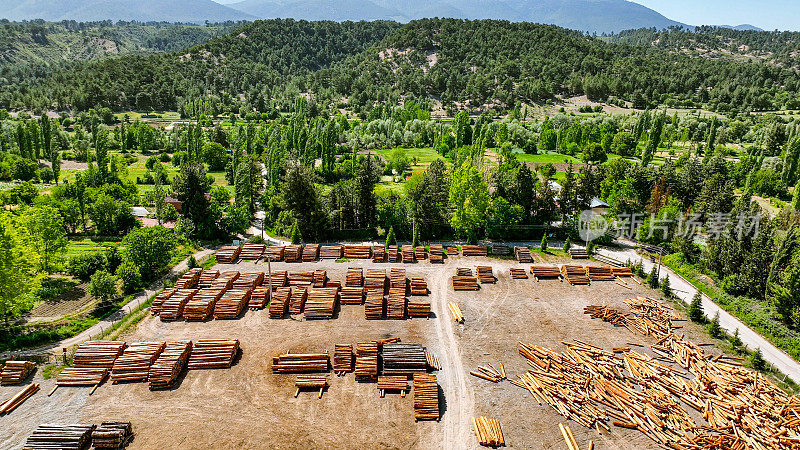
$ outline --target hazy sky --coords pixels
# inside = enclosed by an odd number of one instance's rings
[[[751,24],[766,30],[800,30],[800,1],[796,0],[633,0],[636,2],[651,8],[671,19],[693,25],[711,24],[720,25],[730,25]]]

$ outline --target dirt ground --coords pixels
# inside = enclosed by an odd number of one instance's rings
[[[300,264],[272,263],[272,270],[302,270],[327,269],[329,278],[344,281],[347,266],[405,267],[408,277],[421,276],[428,280],[433,313],[430,319],[366,321],[362,306],[342,306],[333,320],[307,321],[301,318],[269,320],[267,311],[248,311],[238,320],[197,323],[164,323],[150,316],[124,337],[127,342],[211,338],[235,338],[241,340],[241,356],[230,370],[199,370],[187,372],[173,390],[150,392],[145,384],[104,384],[90,397],[88,388],[60,388],[50,397],[46,397],[55,380],[43,380],[39,370],[33,380],[42,384],[42,391],[13,413],[0,419],[0,448],[17,448],[40,423],[99,423],[106,420],[131,420],[136,434],[130,449],[197,448],[304,448],[393,449],[420,448],[465,449],[478,448],[470,419],[481,414],[501,420],[508,447],[531,449],[561,448],[564,444],[557,423],[568,422],[582,447],[592,438],[597,449],[645,449],[658,447],[639,432],[614,428],[608,435],[584,428],[536,402],[527,392],[506,381],[496,384],[469,375],[479,364],[503,362],[510,379],[527,370],[526,360],[517,353],[518,341],[564,351],[561,342],[576,339],[607,348],[634,343],[649,344],[653,341],[583,315],[583,307],[590,304],[624,305],[623,300],[634,295],[656,295],[650,290],[628,281],[631,291],[609,281],[578,287],[557,281],[512,280],[507,269],[522,266],[515,261],[481,258],[451,258],[443,265],[432,265],[425,261],[415,264],[374,264],[370,261],[335,262],[331,260]],[[437,371],[442,415],[440,422],[413,422],[413,395],[388,394],[382,399],[374,383],[356,383],[352,373],[341,378],[329,373],[330,386],[321,399],[307,391],[294,398],[294,375],[272,375],[271,357],[284,352],[333,352],[334,344],[359,342],[397,336],[404,342],[420,343],[439,359],[443,370]],[[453,292],[448,281],[458,267],[472,267],[491,264],[499,281],[476,292]],[[467,319],[464,324],[454,324],[447,310],[447,301],[459,303]],[[266,271],[266,264],[218,265],[219,270]],[[0,387],[0,399],[13,395],[20,387]]]

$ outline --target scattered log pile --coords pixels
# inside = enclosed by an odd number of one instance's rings
[[[409,317],[426,318],[430,316],[431,310],[431,305],[429,301],[425,300],[413,299],[409,299],[407,304],[407,308]]]
[[[358,343],[356,347],[355,374],[356,381],[363,382],[372,382],[376,380],[378,373],[378,343],[374,341],[368,342]]]
[[[42,424],[28,437],[23,447],[23,450],[59,449],[74,449],[78,450],[87,449],[91,442],[91,436],[96,425],[72,425]]]
[[[365,278],[364,279],[364,286],[368,291],[373,290],[379,290],[383,294],[385,293],[386,285],[386,273],[385,269],[367,269]]]
[[[470,374],[479,378],[481,378],[492,382],[497,383],[507,378],[504,366],[501,362],[499,365],[499,369],[496,369],[492,364],[488,364],[484,366],[479,366],[476,371],[471,371]]]
[[[492,267],[490,266],[477,266],[477,275],[479,280],[482,284],[489,283],[496,283],[497,279],[494,277]]]
[[[619,277],[632,277],[633,275],[632,269],[629,267],[613,267],[612,269],[614,276]]]
[[[332,319],[336,305],[338,289],[334,288],[322,288],[318,289],[313,289],[308,292],[304,314],[305,319]]]
[[[396,263],[401,261],[400,252],[399,247],[395,245],[390,245],[387,249],[387,261],[390,263]]]
[[[438,389],[437,378],[435,374],[414,373],[413,377],[414,399],[414,413],[415,421],[422,420],[439,420],[439,414]]]
[[[312,286],[315,288],[324,288],[328,281],[327,273],[326,270],[318,269],[313,272],[312,281]]]
[[[117,449],[125,447],[132,434],[132,426],[130,422],[104,422],[91,433],[93,447],[98,449],[102,448]]]
[[[586,274],[588,278],[592,281],[615,281],[615,276],[611,267],[609,266],[598,266],[586,265]]]
[[[275,374],[298,373],[317,373],[328,372],[329,368],[329,356],[327,352],[323,353],[295,354],[289,353],[273,357],[272,362],[272,370]]]
[[[385,246],[377,245],[372,247],[372,263],[383,263],[386,258],[386,251]]]
[[[319,255],[320,259],[338,259],[342,257],[343,247],[339,245],[335,245],[331,246],[321,246]]]
[[[314,273],[310,271],[289,271],[288,274],[288,285],[293,286],[304,286],[311,285],[314,280]]]
[[[488,251],[486,246],[476,245],[463,245],[461,248],[463,256],[484,256],[484,257],[488,255]]]
[[[498,419],[482,416],[472,419],[474,428],[478,442],[481,446],[498,447],[505,446],[505,443],[500,422]]]
[[[229,264],[233,263],[238,260],[239,255],[241,251],[241,247],[237,246],[222,246],[216,253],[216,262],[223,264]]]
[[[524,269],[514,268],[510,268],[510,275],[512,279],[528,279],[527,273]]]
[[[276,290],[272,297],[269,308],[269,317],[272,319],[282,319],[288,311],[289,301],[291,294],[291,288],[285,287],[281,287]]]
[[[284,247],[284,258],[285,262],[300,262],[302,258],[303,246],[301,245],[291,245]]]
[[[534,263],[532,256],[528,247],[515,247],[514,249],[516,258],[519,263]]]
[[[283,287],[287,285],[288,277],[287,271],[276,271],[265,274],[264,285],[269,286],[272,290],[276,290],[278,288]]]
[[[294,396],[297,397],[301,389],[310,389],[319,390],[318,398],[322,397],[324,390],[327,385],[327,375],[297,375],[295,382],[296,391]]]
[[[365,314],[366,319],[382,319],[384,310],[384,298],[382,290],[370,289],[366,289]]]
[[[19,384],[25,381],[36,368],[36,363],[29,361],[10,361],[6,361],[0,373],[0,385],[8,385]]]
[[[186,366],[190,354],[192,350],[192,341],[177,341],[167,342],[162,352],[151,366],[149,372],[148,376],[149,390],[167,389],[173,386],[179,376]]]
[[[251,294],[250,298],[248,302],[248,308],[251,310],[259,310],[264,308],[269,300],[270,296],[270,289],[265,286],[261,286],[254,289]]]
[[[88,341],[79,345],[73,357],[73,366],[81,368],[102,368],[111,369],[115,361],[124,351],[127,346],[126,342],[116,341]]]
[[[342,305],[360,305],[364,303],[364,288],[360,287],[342,287],[340,294],[340,301]]]
[[[284,259],[285,251],[285,246],[268,246],[265,250],[263,256],[264,260],[275,261],[281,261]]]
[[[122,355],[117,358],[112,366],[110,379],[113,383],[128,382],[146,382],[148,378],[149,370],[151,366],[161,353],[165,347],[165,343],[161,342],[140,342],[129,345],[125,350]]]
[[[584,249],[573,248],[568,251],[572,259],[587,259],[589,258],[588,254],[585,249]]]
[[[415,256],[413,246],[407,244],[401,246],[401,254],[403,263],[415,263]]]
[[[561,270],[562,276],[572,285],[586,285],[590,284],[590,280],[583,266],[571,265],[562,265]]]
[[[165,289],[160,292],[153,301],[150,309],[152,315],[157,315],[160,313],[163,302],[170,298],[170,296],[178,289],[172,288],[168,288],[170,289]]]
[[[403,398],[409,389],[408,379],[407,376],[385,375],[380,375],[377,380],[377,387],[380,391],[381,397],[384,397],[386,391],[400,391]]]
[[[248,272],[244,273],[241,273],[239,277],[232,283],[232,289],[241,290],[252,290],[263,283],[264,276],[264,272]]]
[[[334,372],[339,373],[344,373],[353,371],[353,348],[352,344],[335,344],[333,368]]]
[[[350,287],[363,287],[363,269],[359,267],[351,267],[347,269],[345,284],[345,286]]]
[[[371,256],[372,247],[367,245],[346,245],[344,248],[344,257],[354,259],[370,259],[372,255]]]
[[[204,321],[209,319],[212,315],[217,302],[225,291],[221,289],[206,288],[198,290],[186,304],[183,311],[183,316],[186,321]]]
[[[455,291],[473,291],[479,289],[478,280],[476,277],[470,276],[452,276],[452,286]]]
[[[458,323],[464,323],[464,317],[459,305],[454,302],[448,302],[448,308],[454,320]]]
[[[496,245],[491,247],[491,254],[497,256],[509,256],[511,255],[511,251],[509,247],[507,246],[500,246]]]
[[[392,287],[389,291],[386,304],[386,315],[388,319],[405,319],[406,315],[406,299],[405,295],[406,291],[405,287]]]
[[[428,295],[428,290],[427,281],[423,278],[417,277],[413,277],[410,281],[410,295],[417,296]]]
[[[431,263],[444,263],[444,250],[442,244],[431,244],[429,248],[430,260]]]
[[[302,257],[302,261],[307,262],[312,262],[317,260],[319,256],[320,248],[320,244],[306,244],[303,250]]]
[[[186,305],[193,297],[197,290],[191,289],[178,289],[166,300],[162,303],[159,315],[162,322],[166,322],[175,321],[182,317]]]
[[[457,256],[459,255],[459,251],[457,247],[446,247],[446,253],[448,257],[453,256]]]
[[[530,272],[533,276],[534,280],[538,281],[543,278],[555,278],[562,279],[562,274],[558,267],[550,266],[531,266]]]
[[[382,346],[381,353],[382,368],[381,373],[385,375],[412,375],[416,373],[426,373],[428,365],[427,362],[426,352],[422,345],[413,343],[387,343]]]
[[[266,246],[262,244],[247,243],[243,245],[242,249],[239,256],[240,260],[251,260],[249,261],[257,260],[261,258],[265,250]]]
[[[239,349],[239,341],[234,339],[204,339],[195,341],[188,361],[188,370],[207,369],[230,368]]]
[[[307,299],[307,289],[303,287],[293,287],[291,296],[289,300],[289,314],[293,315],[297,315],[302,313]]]
[[[201,274],[196,287],[199,289],[203,289],[210,288],[217,277],[219,277],[220,273],[218,270],[203,270]]]
[[[389,277],[390,283],[390,288],[401,288],[405,289],[407,284],[406,273],[405,269],[401,268],[391,268]]]
[[[16,394],[4,402],[0,403],[0,416],[11,413],[12,412],[40,390],[40,385],[37,383],[32,383],[22,389]]]
[[[189,270],[176,281],[175,286],[176,289],[190,289],[195,287],[198,282],[200,277],[202,273],[202,269],[198,268],[193,268]]]
[[[250,292],[243,290],[229,290],[224,293],[216,303],[213,314],[216,319],[235,319],[239,317],[247,305],[250,297]]]
[[[417,261],[424,260],[427,258],[426,250],[423,246],[419,246],[415,248],[414,258],[415,257]]]

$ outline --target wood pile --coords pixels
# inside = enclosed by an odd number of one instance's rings
[[[338,245],[332,246],[321,246],[319,255],[320,259],[341,259],[343,252],[343,247]]]
[[[210,289],[221,290],[226,290],[231,289],[233,284],[234,280],[238,279],[239,275],[239,271],[235,271],[231,272],[224,272],[219,275],[216,279],[212,281]]]
[[[222,246],[216,253],[216,262],[222,264],[229,264],[233,263],[238,260],[239,255],[242,247],[236,246]]]
[[[573,248],[568,251],[572,259],[587,259],[589,258],[588,254],[585,249],[581,249]]]
[[[291,288],[287,287],[281,287],[276,290],[272,297],[269,308],[269,317],[272,319],[282,319],[288,311],[289,301],[291,294]]]
[[[311,271],[289,271],[287,277],[288,285],[293,286],[304,286],[311,285],[314,280],[314,273]]]
[[[119,449],[125,447],[132,434],[132,426],[130,422],[104,422],[91,433],[93,448],[102,448]]]
[[[247,290],[252,291],[256,287],[262,285],[264,278],[264,272],[246,272],[241,274],[232,284],[232,289],[239,290]]]
[[[355,368],[354,372],[356,381],[363,382],[371,382],[376,381],[378,374],[378,343],[374,341],[368,342],[358,343],[356,347],[356,353]]]
[[[212,315],[217,302],[225,291],[221,289],[208,288],[198,290],[186,304],[183,311],[183,316],[186,321],[204,321],[209,319]]]
[[[386,304],[386,315],[388,319],[405,319],[406,315],[406,299],[405,295],[406,291],[405,287],[392,287],[389,291]]]
[[[80,450],[89,448],[91,441],[91,436],[96,425],[74,425],[42,424],[29,436],[23,446],[23,450],[38,450],[47,449]]]
[[[194,342],[188,362],[188,370],[205,369],[209,369],[230,368],[234,360],[239,349],[239,341],[234,339],[204,339]]]
[[[425,300],[409,299],[407,304],[407,308],[409,317],[426,318],[430,316],[431,310],[431,305],[429,301]]]
[[[304,317],[307,319],[332,319],[336,305],[338,289],[332,288],[321,288],[319,289],[313,289],[308,292],[307,299],[305,305]]]
[[[614,276],[619,277],[633,277],[633,273],[631,268],[629,267],[613,267],[612,270]]]
[[[534,280],[538,281],[544,278],[555,278],[562,279],[562,274],[558,267],[550,266],[531,266],[530,272],[533,276]]]
[[[365,314],[366,319],[382,319],[384,311],[384,298],[382,290],[372,289],[366,289]]]
[[[407,284],[406,273],[405,269],[401,268],[391,268],[389,277],[390,283],[390,288],[401,288],[405,289]]]
[[[161,321],[166,322],[175,321],[182,317],[186,305],[193,297],[197,290],[193,289],[178,289],[166,300],[162,303],[159,314]]]
[[[364,303],[364,288],[360,287],[342,287],[340,294],[340,301],[342,305],[360,305]]]
[[[385,246],[376,245],[372,247],[372,263],[383,263],[386,258],[386,251]]]
[[[339,373],[344,373],[353,371],[353,348],[352,344],[335,344],[333,368],[334,372]]]
[[[464,323],[464,317],[459,305],[454,302],[448,302],[448,308],[454,320],[458,323]]]
[[[167,342],[162,352],[151,366],[149,372],[148,376],[149,390],[167,389],[173,386],[186,366],[190,354],[192,350],[192,341],[185,340],[183,341],[177,341]]]
[[[319,390],[318,398],[322,397],[324,390],[327,385],[327,375],[297,375],[295,382],[296,391],[294,396],[297,397],[301,389],[310,389]]]
[[[29,361],[17,361],[9,360],[11,361],[6,361],[0,373],[0,385],[8,385],[19,384],[25,381],[36,368],[36,363]]]
[[[476,245],[462,245],[461,249],[463,256],[484,256],[484,257],[488,255],[488,251],[486,246]]]
[[[266,248],[266,245],[260,244],[248,243],[243,245],[242,249],[239,256],[240,260],[257,260],[261,258]]]
[[[457,247],[446,247],[446,253],[448,257],[453,256],[457,256],[459,255],[459,251]]]
[[[308,294],[308,290],[304,287],[293,287],[291,295],[289,301],[289,313],[293,315],[302,314]]]
[[[452,286],[455,291],[466,291],[470,290],[474,291],[479,289],[478,280],[476,277],[470,276],[452,276]]]
[[[351,267],[347,269],[345,284],[345,286],[350,287],[363,287],[363,269],[359,267]]]
[[[302,257],[302,261],[307,262],[311,262],[315,261],[319,258],[320,246],[319,244],[306,244],[303,250]]]
[[[174,287],[177,289],[190,289],[195,287],[198,282],[200,277],[202,273],[202,269],[198,268],[192,268],[180,277],[176,282]]]
[[[561,272],[564,278],[572,285],[586,285],[590,284],[590,280],[583,266],[571,265],[561,265]]]
[[[413,277],[410,281],[410,295],[415,296],[428,295],[428,289],[427,282],[424,278],[418,277]]]
[[[477,275],[479,280],[482,284],[487,283],[496,283],[497,279],[494,277],[492,267],[490,266],[477,266]]]
[[[270,287],[273,290],[283,287],[287,285],[288,277],[287,271],[273,271],[273,272],[265,274],[264,280],[263,284]]]
[[[103,383],[109,373],[109,369],[105,368],[93,368],[71,367],[66,367],[58,374],[56,381],[56,387],[65,386],[92,386],[96,387]],[[90,394],[94,392],[94,388]]]
[[[475,432],[479,444],[483,446],[495,447],[505,446],[505,443],[500,422],[498,419],[482,416],[472,419]]]
[[[479,366],[476,371],[471,371],[470,374],[479,378],[481,378],[492,382],[497,383],[507,378],[504,366],[501,362],[499,365],[499,369],[495,368],[492,364],[488,364],[484,366]]]
[[[115,361],[124,351],[127,346],[126,342],[116,341],[87,341],[78,346],[73,357],[73,364],[75,367],[90,368],[103,368],[110,369],[113,365]]]
[[[456,275],[459,276],[472,276],[473,272],[471,268],[466,268],[460,267],[456,269]]]
[[[385,269],[367,269],[365,278],[364,279],[364,287],[368,290],[379,290],[381,294],[385,293],[386,285],[386,273]]]
[[[329,368],[329,356],[327,352],[320,353],[298,354],[288,353],[281,355],[272,357],[272,370],[274,374],[297,373],[313,373],[328,372]]]
[[[248,308],[251,310],[259,310],[264,308],[267,304],[269,300],[271,291],[267,286],[261,286],[254,289],[251,294],[248,303]]]
[[[229,290],[224,293],[216,303],[213,314],[216,319],[235,319],[239,317],[247,305],[250,297],[250,292],[243,290]]]
[[[419,246],[415,248],[414,258],[415,257],[417,261],[424,260],[427,258],[426,250],[423,246]]]
[[[444,250],[442,244],[431,244],[429,248],[430,260],[431,263],[444,263]]]
[[[400,251],[398,246],[394,245],[390,245],[387,249],[387,262],[392,263],[396,263],[401,261]]]
[[[402,245],[401,248],[402,263],[414,263],[415,259],[414,248],[410,245]]]
[[[382,368],[381,373],[385,375],[412,375],[415,373],[426,373],[428,365],[427,361],[426,352],[422,345],[413,343],[387,343],[382,346],[381,353]]]
[[[344,257],[354,259],[370,259],[371,257],[372,247],[367,245],[346,245],[344,248]]]
[[[315,288],[324,288],[328,281],[327,273],[326,270],[318,269],[313,272],[312,281],[312,286]]]
[[[211,287],[214,281],[220,274],[219,270],[203,270],[197,283],[196,287],[199,289],[205,289]]]
[[[122,355],[117,358],[114,363],[111,370],[111,381],[115,383],[124,382],[146,382],[148,378],[149,370],[151,366],[161,353],[165,346],[165,342],[140,342],[129,345],[125,350]]]
[[[501,256],[510,256],[511,254],[511,249],[507,246],[498,246],[496,245],[491,247],[491,253],[492,255]]]
[[[514,268],[510,268],[510,275],[512,279],[528,279],[527,273],[524,269]]]
[[[514,249],[516,258],[519,263],[533,263],[534,261],[529,248],[527,247],[515,247]]]
[[[160,313],[163,302],[167,300],[177,289],[169,288],[170,289],[165,289],[158,293],[156,297],[153,301],[151,305],[151,314],[156,315]]]
[[[414,373],[413,377],[414,399],[414,413],[415,421],[420,420],[439,420],[439,412],[438,389],[437,378],[435,374]]]
[[[32,383],[22,389],[16,394],[4,402],[0,403],[0,416],[11,413],[12,412],[40,390],[40,385],[37,383]]]
[[[268,246],[265,250],[263,254],[263,259],[271,261],[282,261],[284,258],[285,250],[285,246]]]
[[[303,246],[301,245],[291,245],[284,247],[284,258],[285,262],[299,262],[302,260]]]
[[[409,389],[408,379],[407,376],[387,375],[380,375],[377,380],[377,387],[380,391],[382,397],[384,397],[386,391],[400,391],[403,398]]]
[[[342,285],[342,281],[340,280],[328,280],[326,283],[326,287],[341,289]]]
[[[592,281],[615,281],[615,276],[611,267],[612,266],[598,266],[586,265],[586,274],[588,278]]]

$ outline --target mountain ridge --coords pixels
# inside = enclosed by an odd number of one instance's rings
[[[172,22],[193,23],[255,20],[256,17],[210,0],[171,0],[167,2],[160,0],[60,0],[56,2],[49,0],[0,0],[0,18],[17,21],[42,19],[48,21],[74,20],[86,22],[106,20],[118,20],[148,22]]]

